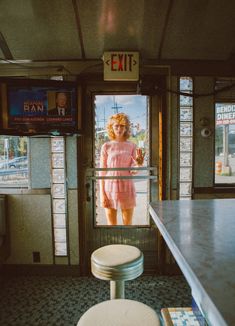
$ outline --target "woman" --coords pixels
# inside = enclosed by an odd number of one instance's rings
[[[101,149],[100,164],[100,168],[126,168],[136,166],[142,166],[144,158],[141,149],[137,149],[135,144],[127,140],[130,135],[130,122],[128,116],[123,113],[118,113],[110,117],[107,126],[107,130],[110,141],[103,144]],[[105,210],[108,225],[117,225],[117,210],[120,205],[122,213],[123,225],[131,225],[134,209],[136,205],[136,198],[135,187],[132,179],[114,179],[101,179],[100,185],[101,205]],[[103,171],[99,174],[102,176],[130,176],[134,174],[132,171],[126,170],[113,170],[109,171]]]

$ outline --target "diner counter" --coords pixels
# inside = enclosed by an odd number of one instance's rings
[[[159,230],[166,242],[173,255],[192,290],[192,295],[199,308],[206,319],[211,326],[235,325],[235,199],[213,199],[211,200],[176,200],[158,201],[150,203],[150,213]]]

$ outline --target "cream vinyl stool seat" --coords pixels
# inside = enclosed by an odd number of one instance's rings
[[[120,299],[125,297],[124,290],[125,281],[135,279],[143,273],[143,253],[137,248],[133,246],[127,245],[117,244],[112,245],[108,245],[100,248],[94,251],[91,256],[91,270],[93,275],[98,278],[104,280],[110,280],[110,299]]]
[[[95,305],[85,312],[80,319],[77,324],[77,326],[145,326],[143,325],[152,326],[160,326],[160,322],[157,313],[151,308],[143,303],[132,300],[122,299],[112,300],[104,301],[100,303]]]

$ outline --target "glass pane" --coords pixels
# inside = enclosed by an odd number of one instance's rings
[[[56,213],[65,213],[65,199],[54,199],[53,202],[53,212]]]
[[[62,153],[53,153],[52,156],[52,168],[64,168],[64,154]]]
[[[192,98],[193,97],[189,96],[180,95],[180,106],[192,106],[193,103]]]
[[[64,141],[63,137],[55,137],[51,138],[51,148],[52,152],[63,152],[64,150]]]
[[[192,154],[190,153],[186,153],[182,152],[181,154],[180,152],[180,166],[192,166]]]
[[[94,183],[95,191],[95,205],[96,209],[95,220],[95,225],[126,225],[123,210],[128,210],[128,216],[126,220],[131,221],[132,225],[149,225],[149,216],[147,207],[149,188],[149,181],[145,179],[116,179],[115,176],[124,177],[132,177],[132,172],[128,169],[136,164],[134,160],[136,153],[135,147],[140,148],[145,155],[143,162],[143,168],[148,165],[149,152],[148,129],[148,97],[139,95],[103,95],[95,96],[95,148],[94,155],[95,167],[114,168],[127,168],[127,170],[106,171],[98,172],[96,176],[105,176],[114,177],[113,179],[106,179],[100,180]],[[123,113],[129,117],[130,127],[125,127],[129,125],[125,119],[119,123],[119,129],[129,130],[130,137],[126,137],[128,141],[120,142],[111,137],[106,127],[110,117],[118,113]],[[107,198],[110,208],[113,208],[114,215],[110,218],[107,214],[110,210],[104,208],[105,205],[100,200],[100,193]],[[145,176],[149,173],[146,171],[138,171],[137,176]],[[103,143],[106,146],[102,153]]]
[[[59,243],[61,242],[55,242],[55,255],[58,256],[67,256],[67,244],[66,242],[62,243],[63,242]]]
[[[180,140],[180,151],[192,151],[192,138],[190,138],[184,137],[186,138],[181,137]]]
[[[28,149],[28,140],[26,137],[8,136],[0,136],[0,186],[5,186],[9,187],[13,186],[15,187],[28,186],[28,159],[27,155]]]
[[[63,184],[53,184],[52,187],[52,194],[53,198],[64,198],[65,196],[65,185]]]
[[[235,104],[229,103],[218,103],[220,104],[216,104],[216,126],[223,125],[235,125]]]
[[[228,184],[235,183],[235,103],[220,103],[216,104],[215,111],[216,120],[215,133],[215,183]]]
[[[192,136],[192,123],[188,122],[189,123],[180,123],[180,136]]]
[[[66,202],[65,179],[65,160],[64,156],[65,146],[65,142],[63,137],[51,137],[51,156],[52,178],[52,184],[51,188],[53,212],[54,241],[55,249],[55,256],[67,256],[67,248],[66,225]]]
[[[64,169],[53,169],[52,172],[52,177],[53,179],[52,178],[53,183],[63,183],[64,181]]]
[[[53,223],[55,228],[65,228],[66,226],[66,215],[64,214],[54,214],[53,217]]]
[[[192,78],[188,77],[181,77],[180,80],[180,89],[181,91],[192,90]]]
[[[54,236],[55,242],[66,242],[66,229],[58,228],[54,228]]]
[[[191,197],[192,168],[192,159],[193,129],[193,97],[185,95],[180,95],[180,126],[179,124],[180,132],[180,163],[179,161],[180,169],[179,174],[180,186],[179,195],[180,199],[190,199]],[[180,92],[184,93],[193,94],[193,81],[191,77],[180,77]]]
[[[192,108],[181,108],[180,111],[180,121],[192,121],[193,119],[193,117],[192,112],[193,112]]]
[[[190,168],[180,168],[180,181],[191,181],[192,177],[192,169]]]
[[[181,183],[180,186],[180,196],[191,196],[191,183]]]

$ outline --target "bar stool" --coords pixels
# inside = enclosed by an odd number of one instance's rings
[[[143,253],[137,248],[133,246],[127,245],[117,244],[112,245],[108,245],[100,248],[94,251],[91,256],[91,270],[93,275],[98,278],[104,280],[110,280],[110,299],[124,299],[125,295],[124,291],[125,281],[134,279],[141,275],[143,271]]]
[[[122,299],[112,300],[104,301],[100,303],[93,306],[83,314],[79,321],[78,320],[77,326],[115,326],[119,325],[132,326],[141,326],[145,325],[152,326],[160,326],[160,322],[157,313],[151,308],[143,303],[132,300]]]

